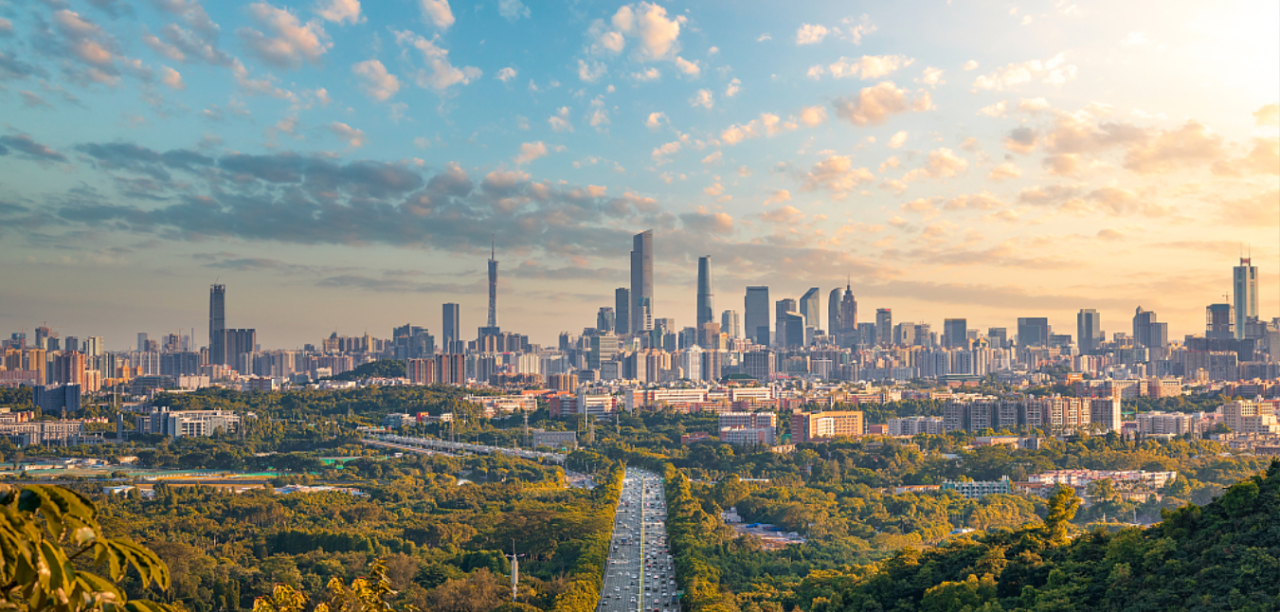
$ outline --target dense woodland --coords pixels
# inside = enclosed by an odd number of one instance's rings
[[[1129,538],[1144,542],[1154,530],[1128,530],[1116,520],[1157,523],[1187,504],[1207,505],[1226,488],[1268,468],[1264,461],[1201,439],[1127,441],[1112,435],[1049,440],[1037,451],[998,446],[967,448],[973,437],[960,433],[903,440],[867,438],[800,446],[790,455],[709,441],[683,446],[681,434],[717,429],[715,414],[642,413],[588,422],[579,417],[552,420],[544,408],[530,416],[530,426],[578,430],[586,448],[570,455],[568,468],[594,473],[606,486],[593,491],[566,489],[561,469],[503,456],[396,458],[360,443],[357,427],[376,425],[389,412],[455,413],[456,426],[408,426],[407,432],[509,446],[521,441],[520,419],[484,419],[457,388],[439,386],[245,393],[216,389],[160,396],[156,403],[178,409],[226,408],[246,416],[244,431],[207,438],[136,438],[121,446],[24,449],[27,455],[134,455],[144,467],[277,472],[262,488],[238,494],[209,487],[157,486],[155,500],[103,496],[100,483],[73,485],[99,501],[105,530],[146,543],[173,567],[173,586],[165,593],[128,583],[132,595],[178,602],[198,611],[247,608],[277,584],[288,584],[314,597],[332,577],[347,580],[366,574],[376,559],[384,559],[399,602],[433,610],[488,610],[509,599],[507,557],[512,541],[523,558],[520,603],[538,609],[593,610],[623,461],[666,474],[671,542],[687,610],[1051,609],[1062,583],[1053,576],[1101,570],[1065,564],[1080,561],[1064,548],[1067,536],[1111,550]],[[894,493],[894,487],[967,479],[1023,478],[1038,471],[1065,468],[1172,470],[1180,477],[1145,503],[1128,502],[1108,483],[1091,491],[1092,503],[1081,508],[1071,501],[1002,494],[969,501],[954,493]],[[719,512],[732,506],[749,522],[767,522],[806,537],[806,544],[768,552],[752,537],[739,538],[719,520]],[[941,413],[937,401],[905,401],[864,407],[873,423],[894,416]],[[267,488],[295,482],[355,487],[366,496],[338,492],[276,495]],[[894,592],[873,578],[897,575],[918,587]],[[1131,575],[1150,569],[1135,557],[1125,562]],[[1246,605],[1258,591],[1239,586]],[[1237,568],[1234,550],[1220,562]],[[1255,534],[1261,548],[1268,548],[1266,534]],[[985,566],[968,558],[980,550]],[[1227,538],[1227,523],[1213,526]],[[947,581],[947,590],[924,592]],[[954,536],[958,528],[978,530]]]

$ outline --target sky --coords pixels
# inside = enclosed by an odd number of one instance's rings
[[[968,318],[970,328],[1015,327],[1017,316],[1047,316],[1057,333],[1073,333],[1078,309],[1097,308],[1107,333],[1128,331],[1135,307],[1155,310],[1174,338],[1204,331],[1204,308],[1231,293],[1231,268],[1245,252],[1259,268],[1262,318],[1280,317],[1280,34],[1280,3],[1264,1],[1058,2],[537,2],[522,0],[263,0],[0,0],[0,334],[48,325],[62,336],[103,336],[109,350],[129,349],[138,331],[158,335],[194,328],[197,344],[207,342],[208,285],[227,285],[227,326],[256,328],[263,348],[297,348],[331,334],[391,336],[391,326],[413,323],[439,334],[442,302],[460,302],[464,330],[484,325],[490,240],[496,241],[501,274],[498,308],[500,326],[550,345],[560,331],[580,332],[627,282],[632,233],[655,230],[655,316],[693,325],[698,256],[712,256],[717,310],[742,310],[745,286],[768,285],[774,300],[851,284],[863,321],[890,307],[896,322]]]

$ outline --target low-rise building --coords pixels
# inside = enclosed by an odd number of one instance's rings
[[[720,441],[736,445],[761,445],[772,446],[775,442],[776,431],[774,426],[750,427],[736,426],[738,427],[721,427],[720,432]]]
[[[0,424],[0,436],[5,436],[16,446],[21,447],[35,445],[71,445],[80,443],[84,430],[84,420],[60,420],[58,421],[39,421],[17,422]]]
[[[137,432],[147,434],[161,434],[177,438],[182,437],[207,437],[220,430],[226,433],[232,433],[238,431],[242,419],[233,412],[221,410],[179,411],[171,411],[165,406],[148,414],[137,416]]]
[[[549,431],[541,429],[530,429],[531,444],[536,448],[542,446],[553,448],[577,448],[576,431]]]
[[[968,499],[978,499],[991,494],[1010,494],[1013,490],[1011,480],[1005,476],[997,481],[946,481],[940,486],[940,491],[955,491]]]

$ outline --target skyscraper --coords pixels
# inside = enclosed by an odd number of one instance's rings
[[[653,291],[653,230],[647,230],[633,236],[633,249],[631,253],[631,281],[630,296],[632,308],[630,314],[631,323],[630,328],[631,333],[638,333],[648,329],[652,319]]]
[[[838,338],[843,328],[841,321],[841,305],[842,291],[837,287],[830,292],[828,298],[828,310],[827,333],[834,338]]]
[[[713,292],[710,265],[710,256],[701,256],[698,261],[697,302],[697,309],[696,328],[701,329],[703,323],[714,322]]]
[[[945,346],[949,348],[968,348],[967,329],[967,319],[956,319],[944,319],[944,328]]]
[[[148,333],[144,332],[139,332],[137,335],[137,352],[146,352],[148,349],[148,339],[149,341]]]
[[[792,336],[788,334],[788,325],[795,322],[797,320],[787,316],[792,313],[801,316],[798,310],[798,306],[796,300],[787,298],[775,302],[775,313],[774,321],[776,329],[775,336],[775,344],[778,346],[788,346],[789,338]],[[802,322],[800,333],[803,339],[803,329],[804,325]],[[802,341],[799,345],[803,345]]]
[[[1156,312],[1144,310],[1139,306],[1136,311],[1132,321],[1133,340],[1136,346],[1152,348],[1151,331],[1151,326],[1157,322]]]
[[[765,286],[746,287],[746,293],[744,301],[744,322],[745,326],[744,335],[755,343],[767,346],[771,342],[770,310],[769,289]]]
[[[737,311],[729,310],[724,310],[721,316],[721,330],[730,339],[737,339],[742,338],[742,324],[740,316]]]
[[[1078,346],[1080,354],[1088,354],[1096,351],[1100,343],[1106,338],[1101,326],[1100,315],[1095,309],[1081,309],[1077,316],[1077,330]]]
[[[840,320],[841,328],[840,333],[842,346],[853,346],[859,343],[858,339],[857,303],[854,295],[851,290],[851,283],[847,283],[845,292],[840,304]]]
[[[877,343],[883,346],[890,346],[893,342],[893,333],[892,314],[891,309],[885,308],[879,308],[876,312],[876,323]]]
[[[1240,265],[1233,268],[1233,279],[1235,334],[1235,339],[1242,339],[1246,338],[1247,327],[1251,320],[1258,318],[1258,297],[1257,268],[1251,265],[1251,258],[1240,258]]]
[[[488,282],[489,296],[487,326],[490,328],[497,328],[496,302],[497,298],[498,268],[498,262],[496,259],[496,243],[491,245],[491,257],[488,263]]]
[[[442,339],[444,352],[449,353],[457,352],[452,342],[462,341],[461,333],[460,316],[460,305],[455,303],[443,303],[442,322]]]
[[[1206,320],[1207,324],[1206,335],[1207,339],[1232,339],[1236,337],[1234,328],[1238,326],[1234,318],[1235,312],[1229,304],[1210,304],[1206,310]]]
[[[209,330],[209,364],[225,365],[227,361],[225,346],[225,285],[213,284],[210,291]]]
[[[1017,334],[1017,342],[1022,346],[1049,346],[1049,337],[1051,330],[1046,317],[1024,317],[1018,319]]]
[[[615,325],[617,335],[624,336],[630,333],[631,325],[631,307],[630,290],[624,287],[620,287],[615,290]]]
[[[598,312],[596,330],[601,333],[613,333],[615,326],[615,310],[611,307],[601,307]]]
[[[806,292],[801,298],[799,302],[799,313],[805,317],[805,325],[808,327],[817,327],[821,324],[820,317],[820,289],[815,286]]]

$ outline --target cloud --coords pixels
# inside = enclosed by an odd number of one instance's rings
[[[645,125],[648,129],[653,130],[659,129],[664,123],[669,123],[669,122],[665,113],[659,112],[651,112],[645,122]]]
[[[361,147],[365,144],[365,135],[363,131],[351,127],[345,123],[337,122],[332,122],[327,126],[330,132],[347,142],[348,146],[353,149]]]
[[[804,107],[800,113],[799,118],[800,122],[809,127],[815,127],[824,123],[827,119],[827,113],[824,107],[820,106]]]
[[[1168,173],[1182,166],[1207,164],[1225,156],[1222,136],[1214,133],[1201,123],[1189,119],[1183,126],[1170,130],[1162,130],[1153,138],[1145,142],[1134,143],[1126,152],[1123,164],[1126,169],[1141,174]]]
[[[847,156],[832,155],[812,166],[814,167],[804,175],[803,191],[813,191],[819,189],[824,189],[832,193],[834,198],[841,199],[858,188],[861,184],[874,182],[875,176],[866,168],[854,168],[852,160]]]
[[[548,147],[541,141],[527,143],[523,143],[520,148],[520,153],[512,159],[518,165],[523,165],[545,156],[548,154]]]
[[[975,194],[963,194],[947,200],[943,206],[945,210],[953,211],[960,210],[971,210],[984,211],[997,209],[1006,207],[1005,203],[989,192],[984,190],[983,192]]]
[[[789,201],[793,198],[788,190],[783,189],[781,190],[775,190],[764,200],[763,205],[767,205]]]
[[[654,149],[651,154],[652,159],[659,164],[668,163],[670,157],[682,149],[684,142],[688,140],[688,135],[682,135],[680,140],[678,140],[666,143]]]
[[[185,90],[186,86],[179,72],[167,66],[162,67],[162,74],[160,81],[167,86],[175,90]]]
[[[702,89],[697,91],[693,97],[689,101],[691,106],[696,107],[701,106],[706,109],[711,109],[714,105],[714,101],[712,92],[706,89]]]
[[[566,106],[560,108],[554,116],[549,117],[548,122],[554,132],[573,131],[572,125],[569,121],[570,109]]]
[[[795,224],[804,219],[805,215],[801,211],[790,205],[785,205],[780,207],[772,209],[758,215],[760,219],[770,224],[787,226]]]
[[[607,73],[607,67],[601,62],[588,62],[578,59],[578,75],[580,79],[585,82],[595,82],[602,76]]]
[[[658,79],[661,77],[661,73],[656,67],[649,67],[639,72],[631,73],[631,78],[637,81],[644,82],[653,81]]]
[[[518,75],[517,70],[511,67],[505,67],[499,70],[495,78],[505,83],[513,79]]]
[[[265,3],[254,3],[249,6],[248,12],[258,26],[270,31],[271,35],[246,27],[236,31],[245,46],[262,60],[281,68],[296,68],[306,61],[318,63],[320,59],[333,45],[320,22],[316,20],[303,24],[288,9],[279,9]]]
[[[698,77],[701,73],[701,68],[696,61],[692,62],[688,61],[681,57],[677,56],[674,61],[677,68],[680,72],[690,77]]]
[[[1065,54],[1061,53],[1047,61],[1035,60],[1019,63],[1009,64],[991,73],[977,77],[973,84],[973,91],[984,90],[1003,91],[1008,88],[1027,83],[1042,77],[1042,82],[1053,85],[1058,85],[1075,78],[1077,71],[1076,65],[1065,65]]]
[[[520,0],[499,0],[498,5],[498,14],[510,22],[514,22],[518,20],[522,17],[529,18],[531,14],[530,9],[523,4]]]
[[[895,149],[900,148],[906,141],[908,137],[908,132],[904,131],[899,131],[892,136],[888,144],[888,148]]]
[[[684,228],[696,234],[715,234],[724,235],[733,233],[733,218],[728,214],[721,212],[710,212],[700,206],[697,211],[690,213],[682,213],[679,217]]]
[[[351,24],[360,23],[365,20],[361,13],[360,0],[321,0],[315,10],[316,14],[328,21],[340,24],[345,22]]]
[[[610,124],[607,110],[604,103],[603,96],[599,96],[591,101],[591,114],[588,121],[589,125],[598,128],[598,130],[603,131],[602,126]]]
[[[945,178],[953,178],[968,168],[968,161],[954,154],[950,149],[940,148],[930,152],[925,166],[910,171],[905,174],[902,180],[906,182],[928,178],[940,179]]]
[[[24,107],[31,108],[46,108],[51,109],[54,107],[46,101],[40,96],[33,92],[24,90],[19,92],[19,93],[22,98]]]
[[[990,105],[979,110],[979,113],[987,115],[991,117],[1003,117],[1007,111],[1008,104],[1007,101],[1000,101],[1000,102]]]
[[[1255,120],[1257,126],[1271,126],[1280,125],[1280,103],[1273,103],[1261,107],[1253,113]]]
[[[704,158],[701,163],[705,166],[708,166],[720,163],[723,159],[723,155],[721,151],[715,151],[715,152],[705,157]]]
[[[1237,177],[1249,174],[1280,174],[1280,139],[1272,138],[1253,138],[1254,146],[1247,155],[1242,158],[1232,159],[1215,162],[1212,167],[1213,173],[1219,175]]]
[[[438,28],[443,29],[447,29],[455,23],[455,19],[447,0],[419,0],[420,5],[424,18],[428,20]]]
[[[428,40],[409,31],[395,31],[396,42],[401,46],[409,45],[419,50],[428,68],[418,70],[415,75],[415,81],[420,87],[433,89],[439,92],[444,92],[450,87],[460,84],[465,85],[482,76],[482,71],[475,67],[456,68],[448,60],[448,51],[437,46],[433,40]],[[422,0],[427,3],[432,0]]]
[[[969,71],[979,68],[979,63],[974,60],[968,60],[963,66],[963,70]]]
[[[908,112],[922,112],[931,108],[931,100],[927,91],[921,91],[914,100],[910,99],[906,91],[899,88],[890,81],[885,81],[871,87],[863,88],[855,98],[839,98],[834,103],[837,116],[859,126],[882,125],[890,115]]]
[[[1218,209],[1219,217],[1222,222],[1227,224],[1249,228],[1275,227],[1280,225],[1280,190],[1269,189],[1244,198],[1225,200],[1221,200]]]
[[[1065,153],[1061,153],[1048,156],[1042,160],[1042,164],[1050,174],[1061,176],[1077,176],[1081,167],[1081,159],[1079,154]]]
[[[859,76],[864,80],[877,79],[885,76],[914,63],[914,59],[899,55],[873,56],[864,55],[859,59],[852,60],[843,57],[825,67],[819,65],[810,67],[807,73],[808,77],[817,79],[823,74],[828,74],[837,79]]]
[[[992,169],[988,176],[989,180],[1000,181],[1013,178],[1018,178],[1022,175],[1022,171],[1013,163],[1007,162]]]
[[[385,101],[397,93],[400,88],[400,81],[395,75],[388,73],[385,67],[378,59],[364,61],[356,64],[352,67],[352,71],[356,76],[363,91],[377,101]]]
[[[68,161],[64,155],[42,144],[36,142],[23,133],[18,135],[0,136],[0,156],[6,155],[12,150],[29,159],[37,161],[49,161],[64,162]]]
[[[763,112],[759,117],[745,124],[738,124],[732,125],[721,132],[720,138],[723,143],[730,145],[735,145],[747,139],[752,139],[764,135],[771,137],[783,132],[795,130],[799,126],[792,120],[783,121],[778,115]]]
[[[711,196],[720,196],[724,191],[724,187],[719,183],[715,183],[710,186],[703,189],[704,193]]]
[[[1004,147],[1011,151],[1024,154],[1030,153],[1034,149],[1038,142],[1038,133],[1033,129],[1023,126],[1011,130],[1003,140]]]
[[[741,83],[739,79],[735,78],[730,81],[730,82],[726,88],[725,97],[734,97],[741,89]]]
[[[1019,101],[1017,108],[1018,111],[1036,115],[1040,112],[1050,110],[1050,106],[1048,102],[1044,97],[1028,99],[1024,98]]]
[[[813,24],[804,24],[796,31],[795,42],[798,45],[806,45],[819,43],[828,35],[829,31],[825,26]]]
[[[941,77],[945,70],[933,67],[926,67],[922,75],[921,80],[924,84],[934,87],[941,83]]]

